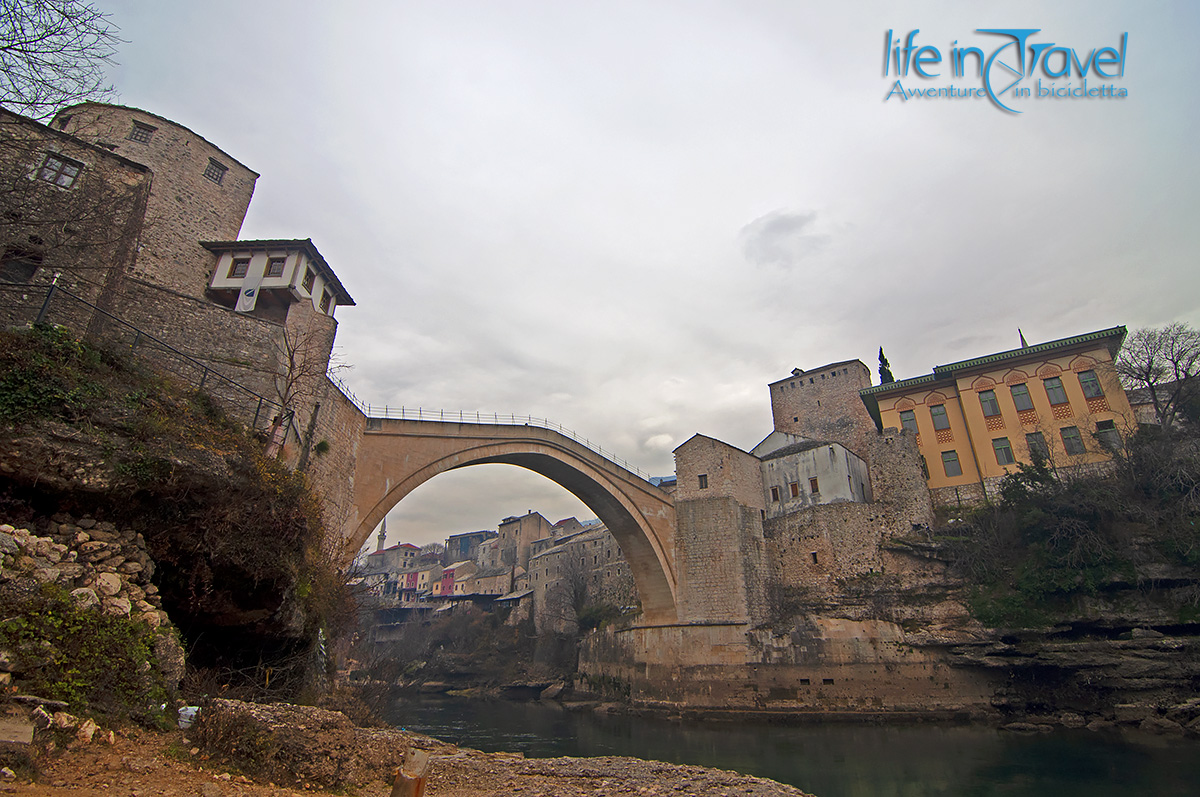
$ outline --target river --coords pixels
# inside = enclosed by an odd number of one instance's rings
[[[791,784],[821,797],[983,797],[987,795],[1020,795],[1024,797],[1087,797],[1200,794],[1200,742],[1147,735],[1060,730],[1046,734],[1023,735],[984,727],[934,725],[770,724],[755,722],[686,722],[565,710],[557,703],[404,696],[392,703],[390,721],[398,726],[464,746],[489,751],[519,751],[531,757],[621,755],[734,770]]]

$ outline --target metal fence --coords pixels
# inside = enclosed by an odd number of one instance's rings
[[[651,478],[648,473],[572,430],[548,419],[528,416],[470,411],[372,405],[359,399],[332,370],[327,376],[342,392],[369,419],[388,419],[529,426],[556,431],[582,445],[610,462],[647,480]]]

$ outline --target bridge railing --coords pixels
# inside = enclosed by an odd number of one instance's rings
[[[372,405],[358,398],[333,371],[327,373],[331,382],[369,419],[388,419],[529,426],[556,431],[580,444],[609,461],[647,480],[651,478],[649,474],[626,460],[607,450],[598,444],[549,419],[528,416],[470,411]]]

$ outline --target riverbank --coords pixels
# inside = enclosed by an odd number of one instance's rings
[[[431,753],[426,794],[430,797],[476,797],[513,793],[528,797],[565,797],[626,794],[743,795],[807,797],[804,791],[772,781],[704,767],[675,765],[624,757],[525,759],[521,754],[480,752],[402,730],[353,728],[341,714],[303,707],[254,707],[254,712],[270,725],[274,757],[289,765],[286,771],[275,769],[271,777],[249,774],[236,763],[238,750],[223,755],[201,741],[201,730],[160,732],[137,729],[117,730],[110,743],[102,733],[93,742],[46,749],[49,738],[35,739],[37,777],[0,783],[0,792],[25,797],[77,797],[84,795],[239,797],[295,797],[319,794],[344,795],[349,791],[361,797],[384,797],[391,793],[391,772],[409,750],[427,750]],[[290,757],[299,754],[308,757],[293,767]],[[351,739],[364,740],[353,750],[346,748]]]
[[[1111,710],[1088,712],[1033,710],[1019,711],[949,709],[905,710],[760,708],[691,706],[662,701],[638,700],[616,700],[584,690],[576,690],[561,682],[452,689],[445,683],[393,687],[395,693],[413,696],[446,696],[473,700],[552,701],[567,711],[581,711],[607,715],[622,715],[663,720],[683,720],[720,723],[745,722],[786,725],[843,724],[888,725],[938,724],[989,727],[1019,732],[1046,732],[1058,728],[1104,731],[1115,728],[1200,740],[1200,698],[1191,698],[1175,703],[1132,703],[1113,706]],[[385,684],[375,683],[375,689],[389,689]]]

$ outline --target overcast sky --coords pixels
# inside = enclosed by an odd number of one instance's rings
[[[261,174],[242,238],[312,238],[359,305],[338,310],[340,352],[352,390],[374,404],[535,415],[562,423],[653,474],[674,473],[672,450],[698,431],[747,450],[770,432],[768,383],[799,369],[857,357],[873,368],[882,344],[898,379],[927,373],[935,365],[1015,347],[1019,326],[1031,344],[1116,325],[1200,324],[1198,98],[1200,3],[1036,2],[565,1],[247,2],[162,3],[100,0],[125,38],[111,75],[123,103],[161,114],[191,128]],[[882,75],[887,30],[948,51],[952,42],[993,51],[1006,40],[974,31],[998,27],[1043,29],[1031,42],[1057,42],[1087,54],[1129,33],[1125,77],[1126,99],[1025,100],[1016,116],[982,100],[885,100],[895,78]],[[389,516],[389,542],[438,540],[534,508],[553,520],[594,515],[556,485],[518,468],[491,465],[441,475],[411,494]],[[948,78],[903,80],[905,87],[980,86],[978,77]]]

